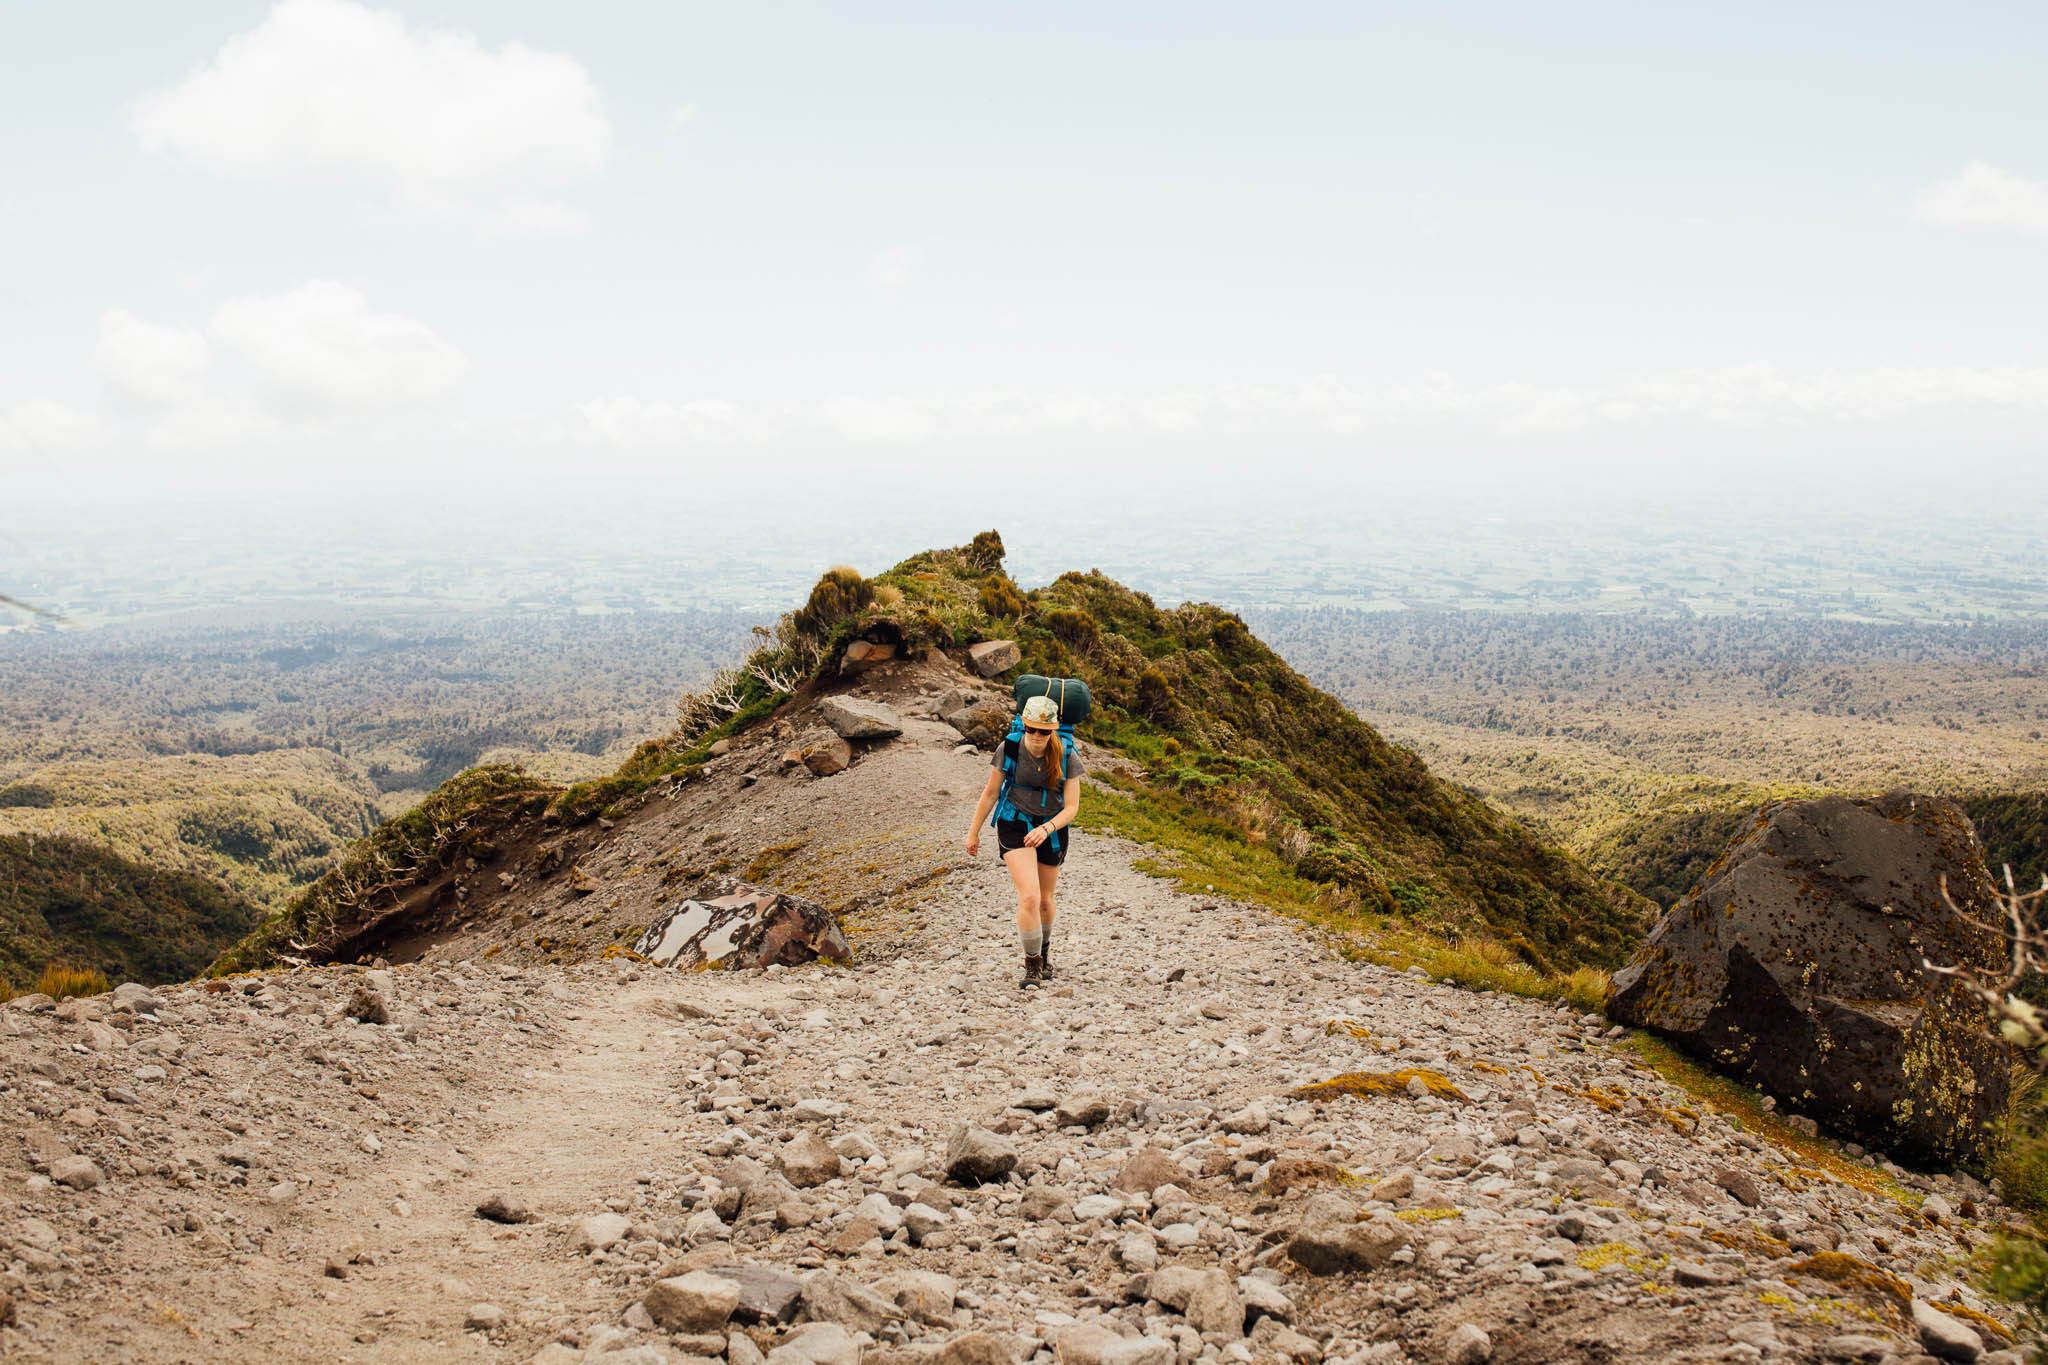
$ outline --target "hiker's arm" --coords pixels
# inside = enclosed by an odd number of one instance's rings
[[[971,856],[978,856],[979,834],[995,804],[1001,784],[1001,772],[999,768],[992,767],[988,779],[978,800],[974,816],[964,842],[965,851]]]

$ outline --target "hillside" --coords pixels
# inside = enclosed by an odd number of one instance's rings
[[[0,986],[26,990],[49,963],[100,971],[113,981],[165,982],[186,980],[211,962],[222,946],[251,930],[263,912],[244,898],[193,874],[136,863],[73,839],[0,834]]]
[[[1913,1358],[1915,1300],[1999,1344],[2011,1316],[1969,1280],[1969,1256],[2017,1215],[1967,1175],[1915,1175],[1789,1126],[1582,1008],[1454,987],[1427,971],[1358,960],[1348,918],[1325,930],[1252,901],[1147,875],[1163,854],[1084,824],[1062,880],[1054,985],[1020,995],[1011,893],[990,841],[970,860],[960,842],[989,760],[933,714],[941,697],[974,683],[951,657],[917,654],[829,684],[897,711],[902,729],[826,777],[784,756],[818,741],[820,687],[808,686],[721,751],[650,781],[570,794],[505,769],[476,770],[350,856],[350,878],[274,947],[391,957],[389,970],[334,963],[0,1011],[0,1178],[20,1194],[0,1355],[29,1360],[704,1362],[732,1365],[1221,1365],[1695,1361]],[[718,868],[827,900],[858,949],[852,965],[672,972],[606,952]],[[1086,809],[1100,812],[1150,778],[1137,763],[1092,743]]]
[[[1333,698],[1307,683],[1231,614],[1203,604],[1167,609],[1099,574],[1071,573],[1027,594],[1004,573],[1001,537],[989,531],[967,546],[918,554],[870,580],[851,569],[832,569],[754,656],[687,700],[674,733],[642,746],[611,778],[562,790],[510,770],[479,770],[446,786],[404,822],[395,821],[222,960],[223,968],[272,964],[288,943],[324,944],[317,952],[338,952],[334,926],[363,919],[366,892],[433,881],[461,850],[514,817],[576,829],[598,815],[626,819],[658,785],[672,797],[707,771],[713,742],[787,725],[775,718],[844,683],[847,646],[862,641],[906,659],[997,638],[1015,639],[1023,659],[996,682],[1023,672],[1078,675],[1089,681],[1098,705],[1081,737],[1119,759],[1098,804],[1129,827],[1159,816],[1264,857],[1287,878],[1312,885],[1326,910],[1362,921],[1390,920],[1449,938],[1486,938],[1540,971],[1622,961],[1645,923],[1649,903],[1598,876],[1473,795],[1437,780],[1413,753],[1388,743]],[[529,822],[508,837],[537,843],[545,830]],[[703,871],[683,858],[671,869],[679,877]],[[493,893],[470,887],[465,903],[482,904]]]

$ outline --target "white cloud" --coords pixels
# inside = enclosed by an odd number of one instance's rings
[[[687,102],[676,107],[671,113],[670,122],[672,127],[680,129],[694,122],[699,114],[696,104]]]
[[[164,407],[188,401],[197,395],[204,381],[210,357],[206,340],[197,330],[151,324],[122,309],[112,309],[102,316],[93,360],[96,371],[123,399],[147,407]]]
[[[467,33],[410,28],[399,14],[339,0],[282,0],[256,28],[228,39],[210,63],[170,88],[143,96],[131,109],[131,127],[145,150],[177,155],[221,175],[259,179],[336,179],[378,187],[404,214],[519,232],[574,230],[582,216],[555,196],[564,187],[599,170],[610,154],[611,130],[587,71],[573,58],[509,43],[492,52]]]
[[[207,335],[244,364],[259,395],[274,408],[287,412],[324,414],[383,409],[429,398],[454,386],[468,369],[465,356],[420,322],[395,314],[373,312],[360,290],[336,282],[313,280],[284,295],[230,299],[213,311]]]
[[[1919,220],[1943,226],[1978,228],[2048,235],[2048,183],[2030,180],[1981,162],[1972,162],[1956,175],[1925,188],[1915,197],[1914,210]]]

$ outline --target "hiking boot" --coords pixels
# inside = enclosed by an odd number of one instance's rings
[[[1027,955],[1024,960],[1024,975],[1018,984],[1020,989],[1036,989],[1045,978],[1044,959],[1036,955]]]
[[[1041,952],[1040,961],[1040,967],[1041,975],[1044,980],[1050,981],[1054,975],[1053,967],[1050,961],[1050,941],[1049,937],[1044,940]]]

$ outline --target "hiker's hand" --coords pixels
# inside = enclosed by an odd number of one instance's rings
[[[977,829],[969,832],[964,841],[965,854],[970,857],[977,857],[979,852],[979,831]]]
[[[1035,849],[1043,843],[1048,836],[1047,828],[1041,825],[1034,828],[1028,832],[1023,841],[1023,846]]]

